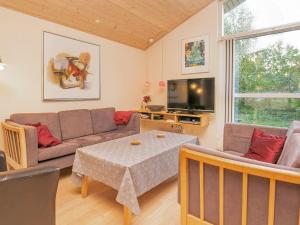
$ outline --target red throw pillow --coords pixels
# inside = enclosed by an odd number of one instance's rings
[[[251,144],[248,153],[245,154],[244,157],[261,161],[271,163],[276,163],[280,155],[284,145],[286,138],[287,137],[278,136],[270,134],[267,134],[262,131],[258,129],[254,129],[251,141]]]
[[[37,131],[38,141],[38,146],[41,147],[49,147],[57,145],[62,143],[59,139],[55,138],[51,133],[48,128],[47,125],[43,125],[40,123],[36,123],[32,124],[25,124],[27,125],[36,127]]]
[[[124,125],[128,124],[129,121],[131,117],[132,113],[131,111],[116,111],[114,115],[114,118],[116,125]]]

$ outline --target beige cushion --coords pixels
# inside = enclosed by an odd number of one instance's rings
[[[65,142],[63,143],[52,147],[44,148],[39,148],[38,151],[38,161],[43,161],[60,157],[68,155],[73,154],[75,153],[76,149],[80,147],[80,145],[75,143],[65,143]]]
[[[277,164],[282,165],[286,165],[288,163],[285,159],[289,158],[288,157],[289,152],[290,154],[290,149],[287,149],[289,141],[290,141],[291,136],[295,133],[300,133],[300,121],[293,121],[290,126],[287,132],[286,137],[287,135],[286,141],[281,154],[278,160]]]
[[[289,141],[286,143],[285,148],[285,153],[281,159],[281,160],[280,164],[278,163],[276,164],[292,167],[300,168],[300,133],[294,133],[289,137]]]
[[[76,110],[62,111],[58,113],[60,121],[62,134],[62,139],[65,140],[84,136],[93,134],[93,129],[91,117],[90,112],[89,110],[82,109],[80,110]]]
[[[96,109],[90,110],[92,119],[93,125],[94,134],[97,134],[114,130],[118,129],[117,128],[114,119],[115,108],[105,108],[101,109]]]

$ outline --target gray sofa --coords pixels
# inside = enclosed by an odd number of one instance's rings
[[[18,167],[17,163],[22,167],[32,167],[42,165],[52,166],[62,168],[72,166],[74,158],[74,154],[77,148],[131,135],[135,134],[140,132],[139,115],[136,113],[133,114],[129,122],[126,126],[116,126],[113,117],[115,112],[115,108],[105,108],[101,109],[94,109],[90,110],[84,109],[64,111],[56,113],[22,113],[12,114],[9,120],[3,124],[3,128],[8,132],[12,132],[12,135],[5,135],[6,143],[6,153],[13,152],[12,146],[8,145],[11,141],[17,146],[22,144],[22,138],[25,139],[26,148],[18,150],[17,154],[7,154],[8,156],[8,164],[14,167]],[[38,145],[36,128],[24,124],[31,124],[39,122],[47,125],[51,133],[57,138],[62,141],[62,144],[47,148],[39,148]],[[20,134],[23,132],[15,133],[13,127],[24,129],[25,133],[25,137],[23,138]],[[14,157],[14,155],[18,156],[18,152],[20,152],[20,156],[27,158],[22,160],[20,157]],[[15,135],[20,135],[19,139],[11,139]],[[21,143],[15,143],[19,141]]]
[[[266,163],[242,157],[241,156],[248,151],[250,145],[253,129],[258,128],[268,133],[283,136],[287,133],[287,129],[241,124],[226,124],[224,128],[224,135],[223,152],[208,148],[203,146],[191,145],[185,145],[181,150],[181,183],[180,190],[187,190],[181,193],[182,213],[182,225],[189,224],[195,224],[202,220],[202,224],[214,224],[235,225],[239,224],[256,225],[298,225],[300,220],[300,168],[293,168],[275,164]],[[201,173],[200,162],[204,166]],[[204,184],[201,189],[201,182]],[[182,174],[187,174],[184,178]],[[203,202],[201,208],[201,198]]]

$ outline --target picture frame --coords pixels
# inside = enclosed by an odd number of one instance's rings
[[[190,38],[182,40],[182,43],[181,47],[182,47],[181,53],[182,69],[182,74],[187,74],[198,73],[209,72],[209,35],[204,35],[202,36],[197,37],[193,38]]]
[[[87,100],[99,100],[101,96],[100,57],[100,45],[95,44],[57,34],[45,31],[43,31],[43,49],[42,53],[43,57],[42,62],[43,67],[42,90],[43,101],[64,101]]]

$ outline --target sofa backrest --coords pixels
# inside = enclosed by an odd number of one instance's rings
[[[63,140],[71,139],[73,138],[80,137],[93,134],[93,128],[91,116],[90,111],[86,109],[81,109],[79,110],[74,110],[62,111],[58,113],[60,122],[62,137]]]
[[[93,130],[94,134],[96,134],[110,131],[118,129],[117,128],[114,119],[115,108],[100,108],[98,109],[94,109],[90,110],[92,121],[93,126]]]
[[[247,153],[250,145],[253,132],[254,128],[257,128],[267,133],[280,136],[285,136],[287,132],[287,128],[280,128],[264,126],[255,125],[243,124],[227,123],[229,124],[225,124],[224,130],[223,149],[225,151],[233,151],[243,153]]]
[[[13,122],[21,124],[31,124],[40,122],[41,123],[47,125],[52,135],[61,140],[62,139],[62,135],[60,127],[60,122],[59,117],[57,113],[18,113],[10,115],[10,118]]]

